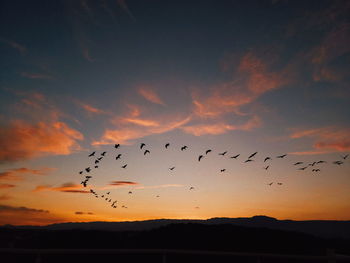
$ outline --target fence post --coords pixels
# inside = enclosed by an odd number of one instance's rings
[[[328,261],[326,262],[331,263],[336,263],[336,259],[334,249],[327,249],[327,255]]]

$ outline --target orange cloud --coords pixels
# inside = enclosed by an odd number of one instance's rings
[[[0,184],[0,189],[12,188],[16,187],[16,185],[10,184]],[[1,175],[0,173],[0,177],[1,179]]]
[[[8,127],[0,127],[0,162],[9,161],[14,161],[30,159],[36,157],[46,155],[67,155],[80,148],[76,140],[81,140],[84,138],[82,134],[76,130],[71,128],[67,124],[58,121],[50,123],[40,122],[33,124],[29,124],[22,121],[13,121]]]
[[[0,175],[0,180],[19,180],[23,179],[22,175],[25,174],[41,175],[45,175],[51,171],[55,169],[53,168],[46,168],[46,167],[39,169],[32,169],[21,167],[23,168],[10,169],[4,172],[1,172]]]
[[[49,75],[45,74],[37,73],[33,73],[23,72],[22,71],[21,76],[32,79],[52,79],[53,77]]]
[[[314,149],[322,150],[335,151],[346,151],[350,150],[350,138],[349,140],[350,129],[347,128],[343,129],[336,127],[323,127],[323,128],[303,130],[299,131],[296,131],[290,135],[290,138],[295,139],[306,137],[312,137],[315,141],[313,145]]]
[[[139,94],[145,98],[147,100],[151,102],[156,104],[165,105],[165,104],[155,92],[155,91],[148,87],[144,86],[145,87],[140,87],[138,90]]]
[[[97,108],[85,103],[79,102],[79,105],[86,111],[90,113],[97,114],[106,114],[106,112],[102,110]]]
[[[243,130],[248,131],[261,125],[261,123],[260,119],[256,116],[254,116],[254,117],[246,122],[246,123],[238,125],[232,125],[224,123],[209,124],[203,124],[188,126],[182,127],[181,129],[186,132],[192,134],[196,136],[200,136],[208,134],[215,135],[217,135],[225,133],[229,131],[236,130]]]
[[[34,192],[49,191],[53,191],[69,193],[90,193],[90,191],[84,190],[83,186],[81,185],[70,182],[69,182],[61,185],[62,186],[55,187],[48,185],[40,185],[36,187],[33,191]]]
[[[113,181],[108,184],[111,186],[121,186],[134,185],[138,185],[138,183],[137,182],[127,181]]]
[[[1,196],[0,194],[0,201],[3,201],[12,199],[12,196],[6,194],[2,194]]]
[[[94,213],[90,212],[84,212],[78,211],[74,213],[77,215],[94,215]]]

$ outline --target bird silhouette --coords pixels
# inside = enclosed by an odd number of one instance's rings
[[[218,154],[224,156],[227,152],[228,151],[224,151],[224,152]]]
[[[194,190],[194,187],[190,187],[189,190]]]
[[[103,158],[104,157],[101,157],[97,158],[97,160],[101,161]]]
[[[132,194],[132,191],[129,191],[128,194]]]
[[[320,169],[312,169],[312,172],[320,172]]]
[[[294,165],[304,164],[302,163],[304,162],[298,162],[294,163]]]
[[[104,155],[108,152],[105,151],[101,153],[101,156],[106,156]]]
[[[258,152],[256,152],[252,154],[247,158],[249,159],[253,158]]]
[[[229,158],[236,159],[237,159],[238,156],[239,158],[240,154],[238,154]]]
[[[144,153],[145,156],[148,152],[149,153],[151,152],[149,150],[145,150]]]
[[[95,164],[94,168],[98,168],[100,166],[96,165]]]
[[[220,172],[225,172],[227,170],[225,169],[221,169]]]
[[[268,184],[270,186],[274,183],[272,182]]]
[[[145,145],[145,143],[141,143],[140,145],[140,149],[144,149],[143,148]]]
[[[268,170],[269,166],[267,166],[263,168],[266,170]]]
[[[344,163],[341,161],[334,161],[333,164],[335,164],[340,165]]]
[[[318,160],[316,164],[319,164],[326,163],[326,161],[320,160],[319,162]]]
[[[201,155],[198,157],[198,161],[200,161],[203,157],[203,155]]]
[[[347,157],[350,155],[348,154],[345,155],[341,157],[344,159],[344,160],[348,158]]]
[[[122,155],[123,154],[119,154],[116,156],[116,160],[120,159]]]
[[[79,174],[82,174],[83,172],[84,171],[80,171]]]
[[[248,159],[243,163],[246,163],[254,161],[255,160]]]
[[[174,170],[175,169],[175,165],[174,167],[170,167],[169,170]]]
[[[276,184],[280,185],[284,184],[279,182]]]
[[[85,168],[86,173],[87,172],[90,172],[91,170],[91,168],[89,167],[87,168]]]
[[[299,170],[304,170],[308,167],[306,166],[304,167],[297,169]]]
[[[265,162],[269,160],[271,160],[271,157],[267,157],[264,159],[264,163]]]
[[[92,153],[87,156],[89,157],[94,156],[96,152],[95,151],[93,152]]]
[[[283,154],[283,155],[278,156],[275,158],[285,158],[283,157],[287,156],[287,154]]]
[[[181,147],[181,151],[185,150],[189,147],[185,145],[186,146]]]
[[[122,168],[126,168],[127,166],[127,164],[126,164],[122,166],[120,167]]]
[[[170,143],[166,143],[165,146],[166,150],[170,145]]]
[[[212,151],[213,150],[209,149],[208,150],[207,149],[205,153],[206,155]]]
[[[115,144],[114,148],[115,147],[117,150],[120,146],[120,144]]]
[[[309,166],[313,166],[317,163],[315,162],[311,163],[310,162]]]
[[[95,164],[99,163],[100,161],[99,160],[95,160]]]

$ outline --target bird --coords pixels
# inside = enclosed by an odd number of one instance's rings
[[[103,158],[104,157],[101,157],[97,158],[97,160],[101,161]]]
[[[271,157],[266,157],[264,160],[265,163],[267,160],[271,160]]]
[[[116,156],[116,160],[120,159],[122,155],[123,154],[119,154]]]
[[[272,182],[268,184],[270,186],[274,183]]]
[[[157,196],[157,198],[161,196],[157,195],[156,198]]]
[[[122,166],[120,167],[122,168],[126,168],[127,166],[127,164],[126,164]]]
[[[297,169],[299,170],[304,170],[308,167],[306,166],[304,167]]]
[[[224,156],[227,152],[228,151],[224,151],[224,152],[218,154]]]
[[[237,159],[238,156],[239,158],[240,154],[238,154],[229,158],[236,159]]]
[[[333,164],[335,164],[340,165],[344,163],[341,161],[334,161]]]
[[[90,172],[91,170],[91,168],[89,167],[87,168],[85,168],[86,173],[87,172]]]
[[[256,152],[252,154],[247,158],[250,159],[255,156],[258,152]]]
[[[82,174],[83,172],[84,171],[80,171],[79,174]]]
[[[225,169],[221,169],[220,172],[225,172],[227,170]]]
[[[96,152],[95,151],[90,154],[89,155],[88,157],[94,156]]]
[[[344,160],[348,158],[347,157],[350,155],[348,154],[345,155],[341,157],[344,159]]]
[[[205,156],[201,155],[198,157],[198,161],[199,161]]]
[[[264,169],[266,170],[270,167],[268,166],[264,167]]]
[[[185,150],[189,147],[185,145],[186,146],[181,147],[181,151]]]
[[[120,144],[115,144],[114,148],[115,147],[117,150],[120,146]]]
[[[170,143],[166,143],[165,146],[166,150],[170,145]]]
[[[304,164],[302,163],[304,162],[298,162],[294,163],[294,165]]]
[[[280,185],[284,184],[279,182],[276,184]]]
[[[209,149],[208,150],[207,149],[205,153],[206,155],[212,151],[213,150]]]
[[[100,166],[96,165],[95,164],[94,168],[98,168]]]
[[[175,169],[175,165],[174,167],[170,167],[169,170],[174,170]]]
[[[142,149],[145,145],[145,143],[141,143],[140,145],[140,149]]]
[[[319,172],[321,170],[319,169],[312,169],[312,172]]]
[[[87,181],[82,181],[81,183],[85,188],[87,185]]]
[[[132,194],[132,191],[129,191],[128,194]]]
[[[95,160],[95,164],[99,163],[100,161],[99,160]]]
[[[313,166],[317,163],[315,162],[311,163],[310,162],[309,166]]]
[[[248,159],[243,163],[247,163],[253,161],[255,160]]]
[[[111,192],[107,192],[108,196],[110,193]]]
[[[151,152],[149,150],[145,150],[144,153],[145,156],[148,152],[149,153]]]
[[[318,160],[316,164],[326,163],[326,161],[320,160],[319,162]]]
[[[189,189],[190,190],[194,190],[194,187],[191,186]]]
[[[106,156],[104,155],[108,152],[105,151],[101,153],[101,156]]]
[[[275,158],[285,158],[283,157],[287,156],[287,154],[283,154],[283,155],[278,156]]]

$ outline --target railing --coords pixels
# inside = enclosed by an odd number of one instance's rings
[[[168,258],[172,255],[181,255],[204,256],[226,256],[250,258],[255,259],[257,263],[263,260],[273,259],[276,260],[297,260],[304,261],[333,263],[340,262],[350,262],[350,256],[335,254],[333,250],[328,250],[327,255],[323,256],[299,255],[272,254],[264,253],[256,253],[234,252],[210,251],[186,250],[158,249],[31,249],[9,248],[0,248],[0,259],[5,254],[13,254],[17,255],[24,254],[36,255],[36,263],[41,263],[41,256],[53,254],[66,255],[71,255],[75,254],[82,255],[93,255],[91,254],[100,255],[116,255],[124,254],[135,255],[139,254],[150,255],[160,255],[163,263],[166,263]]]

